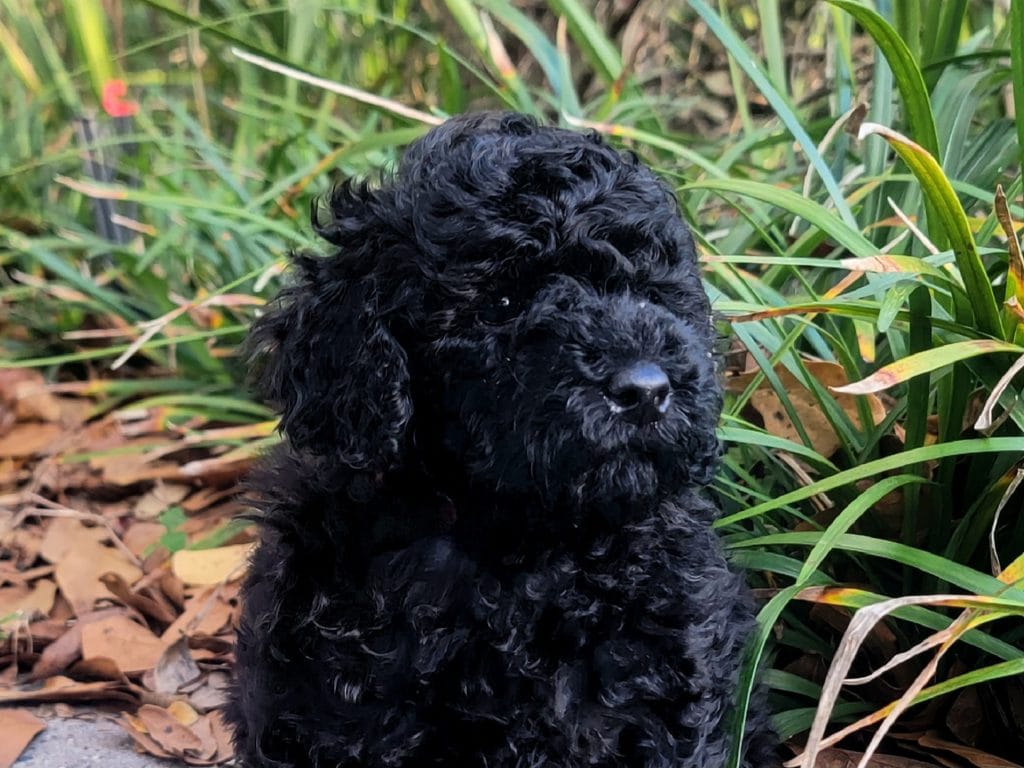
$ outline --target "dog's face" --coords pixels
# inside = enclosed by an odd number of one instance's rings
[[[292,290],[292,302],[257,326],[256,341],[279,351],[265,378],[270,394],[284,404],[284,429],[294,443],[333,453],[350,466],[381,471],[400,462],[462,468],[468,479],[502,492],[533,492],[552,505],[659,499],[681,486],[708,482],[719,452],[714,433],[721,403],[712,350],[714,336],[708,303],[699,280],[693,243],[670,192],[646,168],[590,136],[537,126],[522,117],[488,115],[451,121],[409,149],[395,181],[379,190],[341,188],[332,199],[332,218],[319,230],[342,250],[332,259],[300,259],[307,284]],[[290,345],[308,350],[286,376],[280,360]]]

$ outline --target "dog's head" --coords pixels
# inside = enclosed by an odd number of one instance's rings
[[[409,147],[395,177],[378,187],[343,185],[332,193],[327,216],[314,214],[314,226],[337,250],[329,258],[297,257],[298,283],[284,292],[281,306],[258,320],[251,339],[258,350],[270,351],[261,375],[265,393],[282,407],[282,427],[293,447],[378,477],[403,463],[462,470],[468,480],[506,492],[532,492],[557,503],[658,498],[684,485],[708,483],[720,450],[714,432],[722,401],[712,353],[714,336],[709,305],[700,283],[693,241],[670,190],[633,157],[608,148],[598,136],[545,127],[519,115],[478,114],[449,121]]]

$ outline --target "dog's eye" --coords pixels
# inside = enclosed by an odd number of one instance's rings
[[[505,323],[513,317],[515,313],[515,308],[512,303],[511,299],[507,296],[503,296],[498,301],[483,309],[479,317],[486,323],[497,325]]]

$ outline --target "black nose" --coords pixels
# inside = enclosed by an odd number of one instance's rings
[[[670,383],[667,375],[662,368],[651,362],[641,361],[622,369],[612,377],[608,385],[608,397],[613,409],[638,424],[644,424],[658,421],[667,411],[671,393]]]

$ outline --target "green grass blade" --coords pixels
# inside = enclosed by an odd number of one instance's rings
[[[904,474],[886,478],[873,485],[842,511],[828,527],[807,556],[796,583],[803,586],[812,573],[818,569],[834,547],[839,538],[866,512],[888,494],[901,487],[926,482],[921,476]]]
[[[1012,0],[1008,22],[1010,39],[1018,42],[1010,48],[1012,90],[1016,113],[1015,125],[1017,134],[1019,158],[1020,165],[1024,169],[1024,42],[1024,9],[1024,0]]]
[[[796,584],[782,590],[763,606],[757,617],[757,631],[749,643],[737,687],[738,695],[734,716],[732,745],[728,764],[729,768],[737,768],[741,767],[742,744],[748,708],[756,682],[757,673],[765,645],[784,609],[802,588]]]
[[[911,137],[935,157],[939,157],[939,145],[934,118],[923,75],[910,49],[893,27],[879,14],[870,8],[852,0],[827,0],[848,13],[869,33],[888,62],[901,95],[906,119],[910,129]]]
[[[620,53],[604,33],[593,17],[592,12],[587,10],[576,0],[548,0],[549,5],[553,11],[566,19],[569,31],[575,41],[580,45],[591,64],[596,69],[602,80],[609,85],[613,84],[623,75],[623,65]]]
[[[836,538],[834,548],[863,555],[882,558],[942,579],[969,593],[981,597],[996,597],[1017,602],[1024,599],[1024,591],[1016,587],[1011,587],[994,577],[928,551],[900,543],[863,535],[846,533]],[[812,547],[822,539],[825,533],[803,531],[763,535],[730,543],[729,548],[777,546],[787,547],[802,546]]]
[[[66,18],[70,21],[72,30],[76,36],[82,49],[97,98],[102,96],[104,85],[114,77],[113,59],[107,40],[106,23],[107,15],[99,0],[65,0],[65,8]]]
[[[881,135],[900,156],[920,182],[923,193],[935,210],[949,240],[979,327],[984,332],[997,339],[1003,339],[1002,322],[992,287],[972,234],[968,218],[945,174],[934,157],[921,146],[889,128],[865,122],[860,129],[860,139],[873,135]]]
[[[796,192],[767,183],[740,179],[708,179],[684,185],[683,190],[695,189],[734,193],[774,205],[804,219],[809,223],[831,236],[835,241],[857,256],[866,257],[877,254],[878,250],[870,241],[861,234],[855,223],[850,224],[819,204]]]
[[[704,20],[712,31],[722,42],[732,56],[765,97],[780,119],[796,140],[821,179],[842,221],[852,228],[857,228],[857,222],[831,171],[818,151],[816,145],[809,135],[789,102],[772,84],[769,78],[758,66],[755,56],[740,38],[726,25],[715,11],[703,0],[690,0],[690,5]]]
[[[772,500],[722,518],[715,523],[715,527],[721,527],[747,519],[757,517],[772,511],[810,498],[819,493],[824,493],[877,475],[923,462],[957,456],[1007,452],[1024,454],[1024,437],[1002,437],[954,441],[906,451],[859,465],[822,479],[780,496]]]

